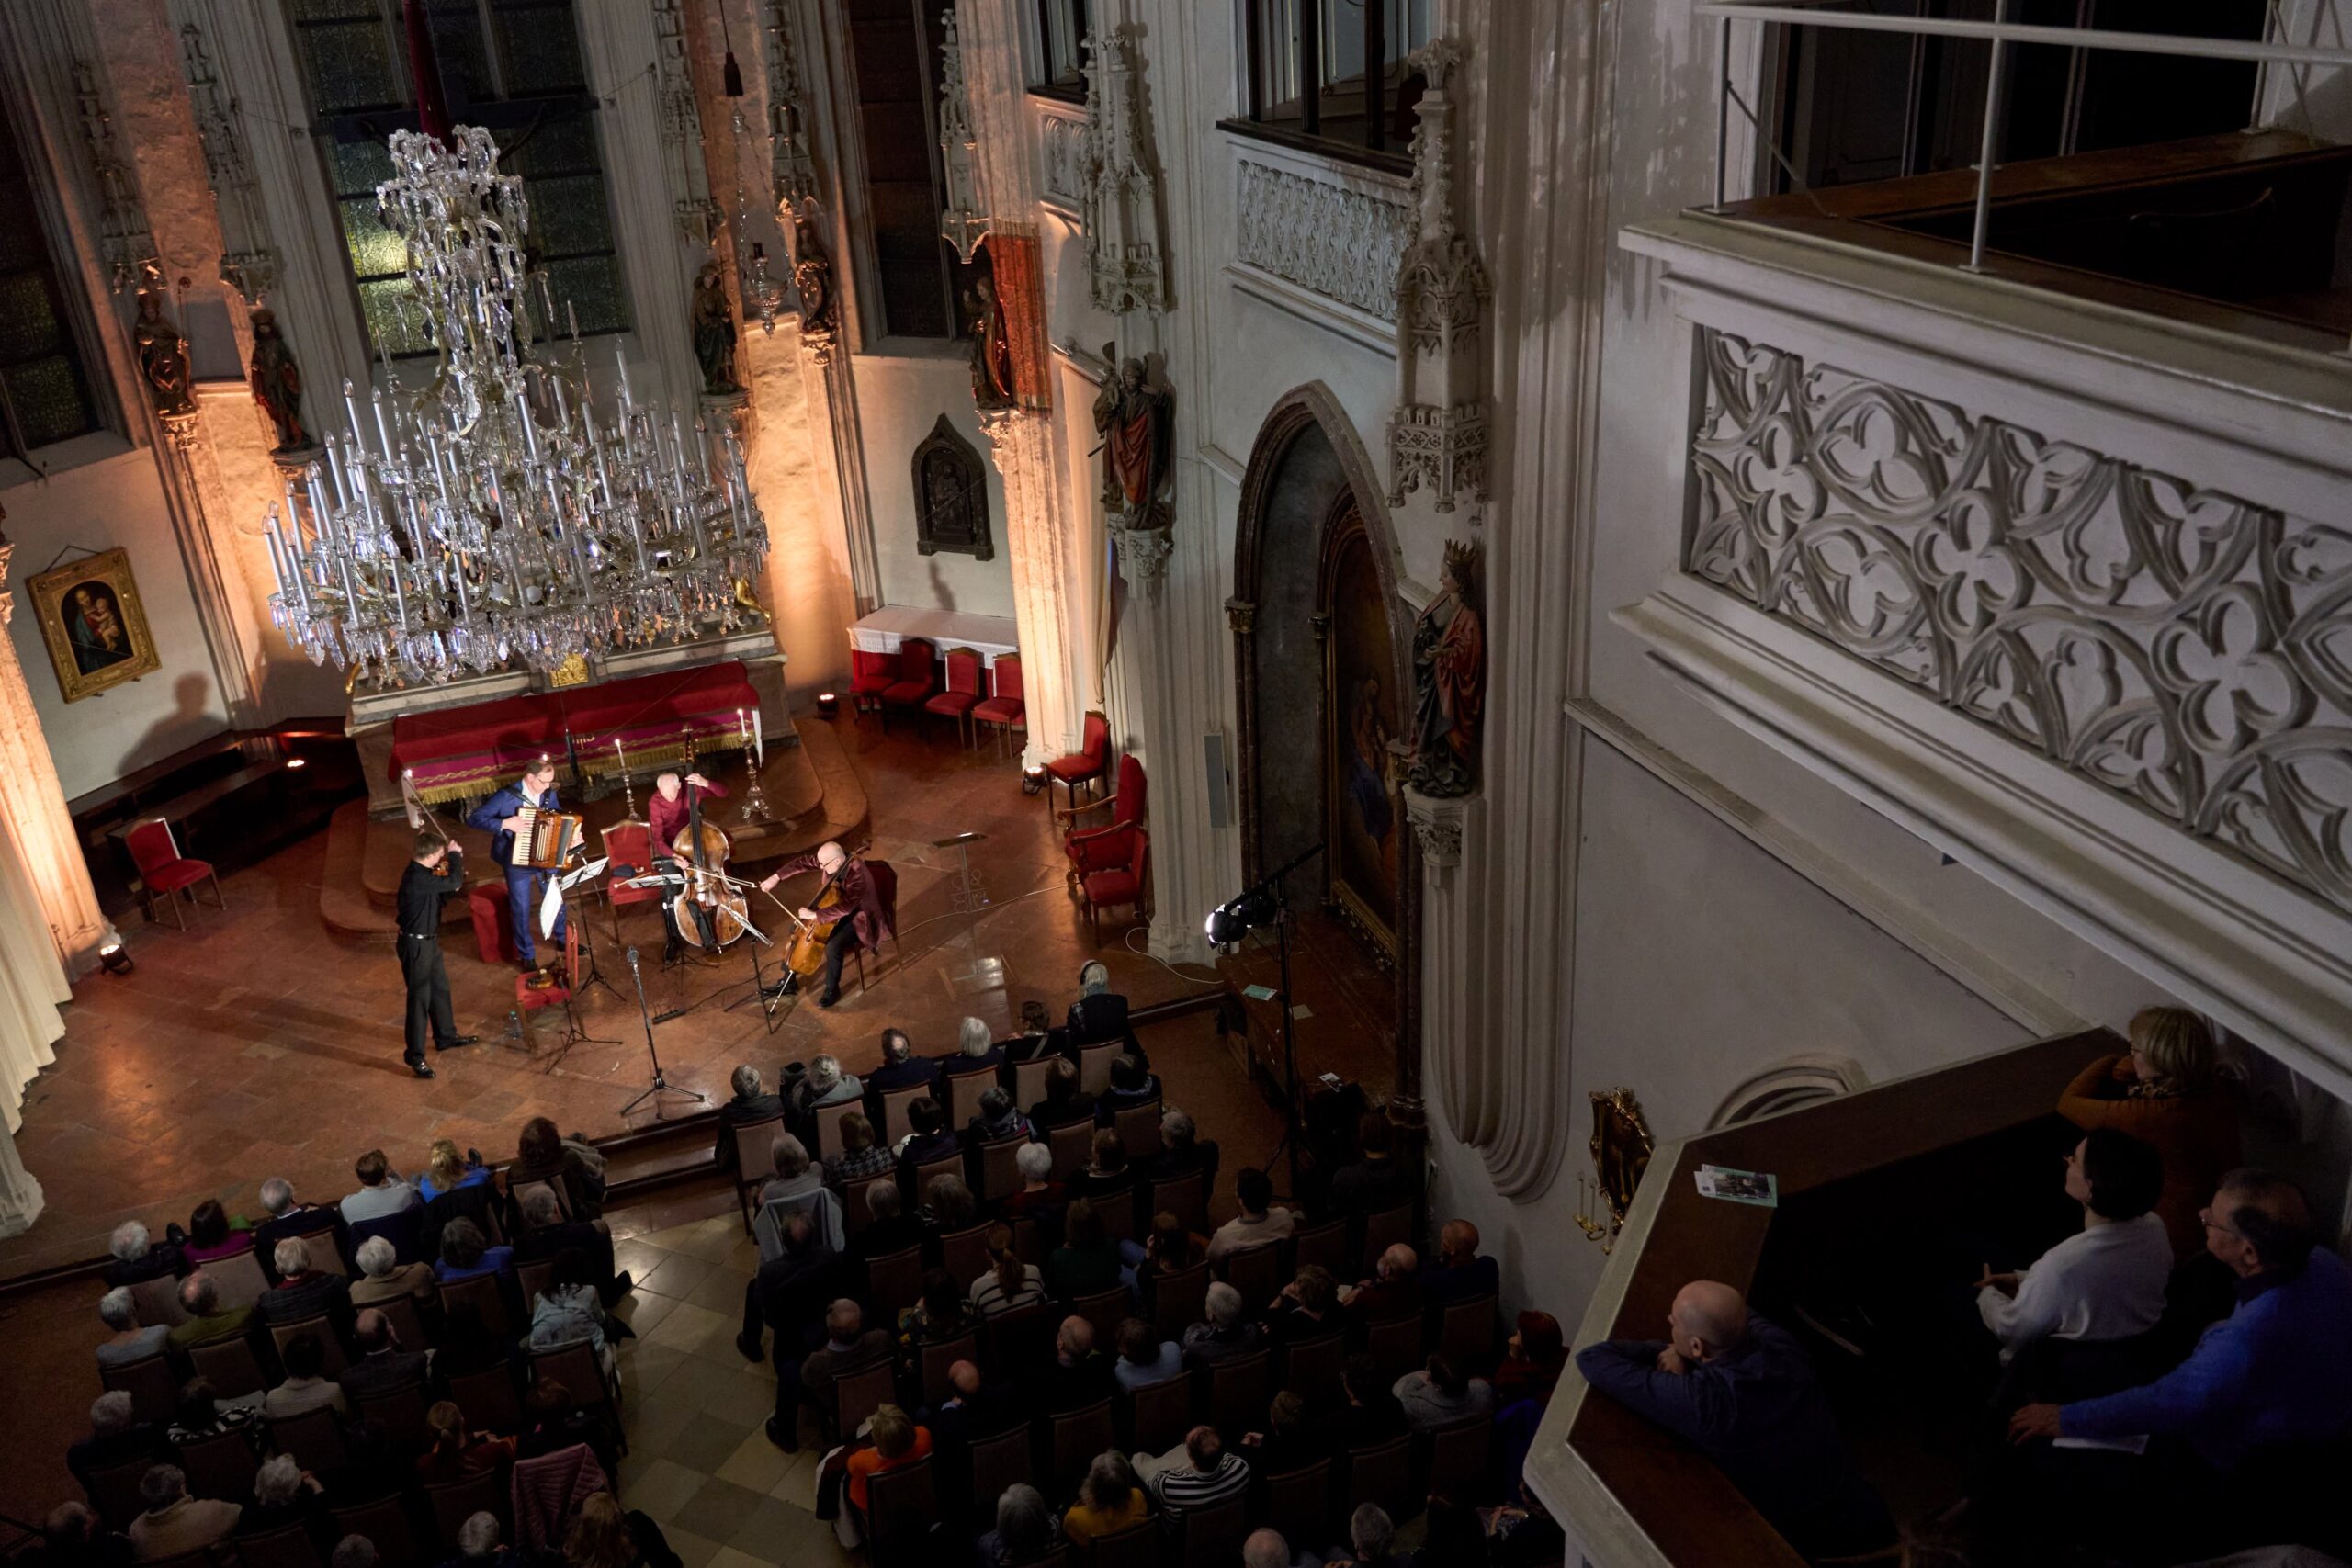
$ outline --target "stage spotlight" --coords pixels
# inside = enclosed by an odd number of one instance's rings
[[[299,770],[307,767],[307,759],[300,756],[295,756],[288,759],[285,765],[288,770]]]
[[[1279,915],[1279,905],[1270,890],[1261,886],[1240,894],[1212,910],[1205,923],[1205,933],[1212,943],[1222,948],[1237,945],[1249,931],[1272,923]]]
[[[1046,787],[1047,773],[1044,765],[1032,765],[1023,769],[1022,789],[1025,795],[1036,795]]]
[[[819,716],[822,718],[829,720],[834,719],[838,713],[838,695],[831,692],[824,692],[818,694],[816,704]]]
[[[1209,914],[1205,922],[1205,933],[1212,945],[1220,948],[1229,948],[1238,945],[1250,929],[1234,909],[1232,903],[1217,906]]]
[[[107,973],[118,976],[129,975],[135,966],[120,940],[116,940],[104,944],[98,952],[102,965]]]

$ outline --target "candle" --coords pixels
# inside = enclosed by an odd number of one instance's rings
[[[384,412],[384,396],[380,387],[371,393],[372,411],[385,457],[391,458],[394,450]]]
[[[616,766],[621,776],[627,777],[627,767],[625,752],[621,739],[616,734],[614,739],[616,762]]]
[[[744,749],[748,751],[750,748],[751,732],[742,708],[739,707],[737,713],[739,727],[739,734],[743,743]]]
[[[343,393],[346,407],[348,429],[355,434],[361,428],[357,414],[355,395],[355,383],[347,378],[343,380]]]
[[[282,600],[286,594],[287,587],[285,573],[280,564],[278,540],[278,512],[276,504],[272,502],[265,525],[265,542],[268,554],[277,592]]]
[[[760,710],[756,706],[752,710],[753,748],[756,765],[763,767],[763,738]]]
[[[616,356],[618,377],[620,400],[624,410],[633,410],[633,401],[627,367],[625,355],[616,337]]]

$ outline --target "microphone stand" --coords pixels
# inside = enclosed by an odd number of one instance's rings
[[[620,1115],[625,1119],[648,1100],[655,1100],[656,1120],[661,1120],[661,1094],[682,1095],[697,1104],[707,1104],[707,1097],[699,1092],[672,1088],[668,1085],[659,1058],[650,1007],[646,999],[637,948],[627,949],[626,956],[639,1003],[652,1072],[651,1086],[621,1108]]]

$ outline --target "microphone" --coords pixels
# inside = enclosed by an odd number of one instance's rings
[[[638,950],[632,946],[626,950],[626,958],[634,976],[639,971],[639,958]]]

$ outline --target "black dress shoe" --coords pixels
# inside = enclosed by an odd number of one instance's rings
[[[820,1009],[830,1009],[835,1006],[840,999],[840,994],[838,990],[827,992],[819,998],[818,1004]]]
[[[796,1453],[799,1450],[797,1430],[786,1427],[772,1416],[765,1423],[765,1434],[770,1441],[785,1452]]]
[[[764,1359],[763,1346],[760,1338],[739,1332],[735,1341],[736,1347],[747,1361],[757,1363]]]
[[[461,1034],[435,1043],[436,1052],[458,1048],[479,1043],[481,1037],[473,1034]]]
[[[434,1068],[422,1059],[415,1059],[407,1061],[407,1066],[415,1077],[420,1078],[430,1079],[437,1076]]]

